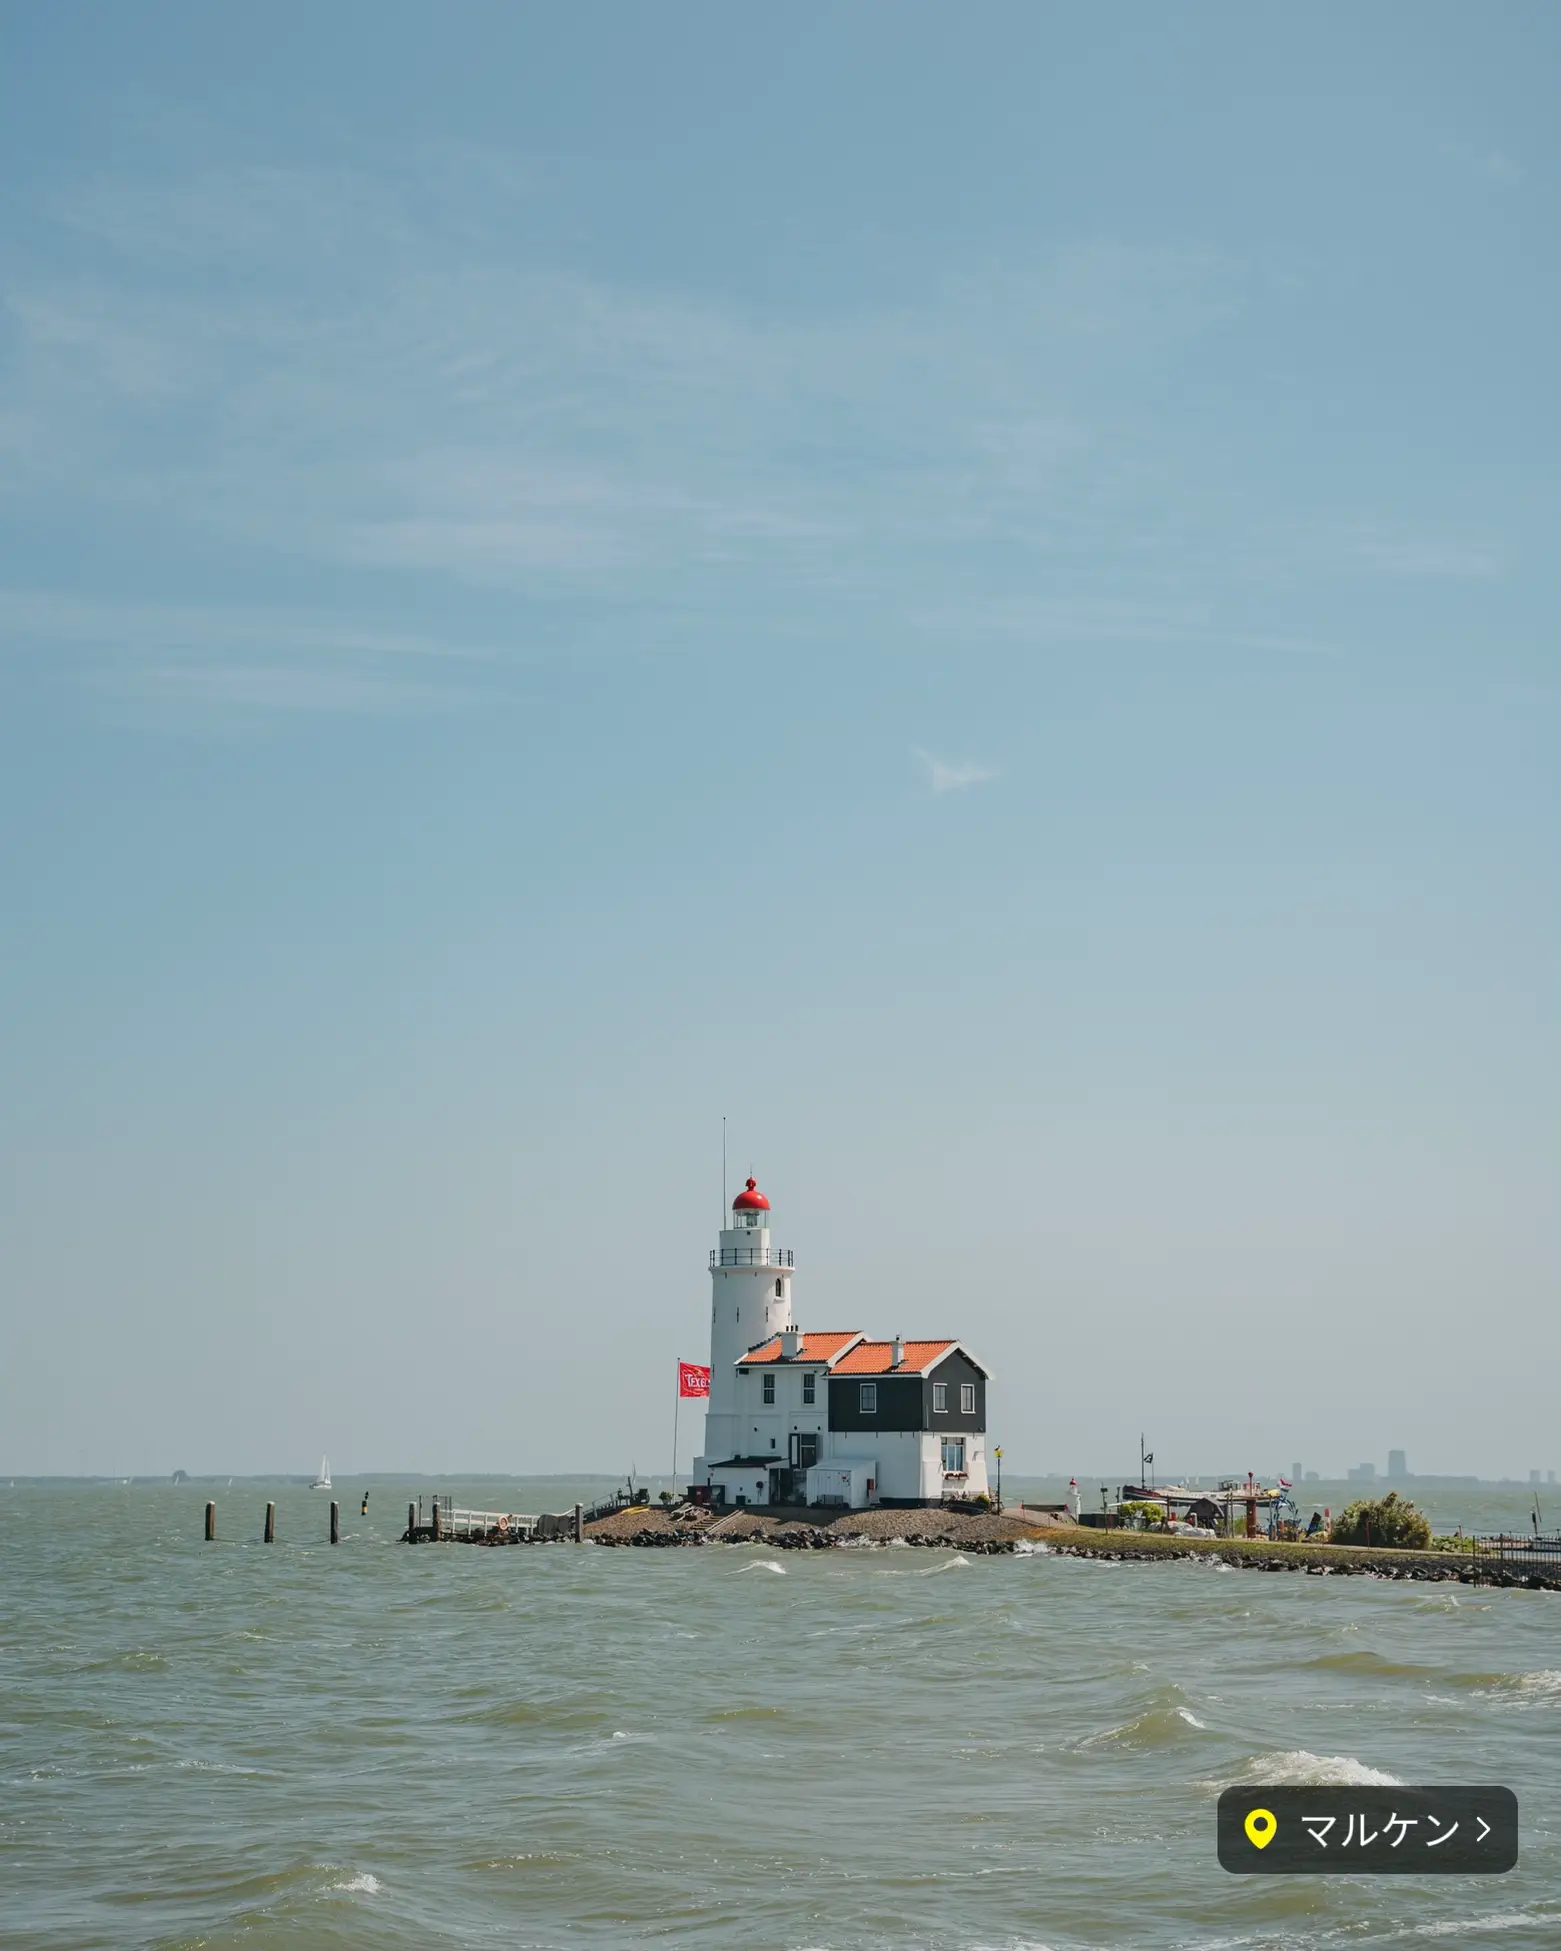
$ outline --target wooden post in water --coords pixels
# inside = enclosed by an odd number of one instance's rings
[[[439,1499],[437,1494],[433,1498],[432,1519],[432,1534],[434,1542],[441,1541],[441,1516]]]
[[[578,1544],[583,1543],[583,1505],[577,1501],[573,1510],[573,1540]]]
[[[275,1533],[275,1516],[276,1506],[274,1501],[268,1501],[266,1506],[264,1530],[264,1541],[267,1545],[274,1543]]]
[[[408,1525],[407,1542],[416,1542],[416,1511],[414,1502],[409,1501],[408,1512]]]
[[[330,1514],[329,1531],[330,1543],[334,1546],[339,1544],[339,1514],[340,1508],[339,1501],[333,1500],[330,1505]]]
[[[214,1500],[208,1500],[205,1507],[205,1541],[210,1542],[215,1541],[215,1518],[216,1506]]]

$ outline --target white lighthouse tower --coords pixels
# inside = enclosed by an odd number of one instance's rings
[[[696,1459],[695,1479],[708,1481],[708,1467],[737,1456],[743,1449],[735,1364],[748,1350],[794,1327],[792,1304],[792,1251],[771,1244],[770,1203],[751,1176],[733,1201],[729,1227],[723,1228],[709,1257],[712,1280],[711,1377],[703,1457]]]

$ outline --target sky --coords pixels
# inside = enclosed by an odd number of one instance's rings
[[[1345,1467],[1405,1448],[1411,1470],[1505,1475],[1560,1466],[1561,1211],[1561,481],[1561,16],[1551,5],[802,7],[28,6],[9,0],[0,29],[0,1470],[21,1474],[303,1470],[668,1471],[675,1359],[704,1357],[726,1118],[730,1193],[750,1167],[772,1199],[803,1326],[959,1336],[992,1368],[991,1430],[1014,1472],[1133,1472],[1143,1431],[1164,1473]]]

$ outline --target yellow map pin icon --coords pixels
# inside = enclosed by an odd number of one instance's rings
[[[1246,1835],[1255,1848],[1262,1850],[1272,1840],[1277,1830],[1276,1817],[1267,1809],[1254,1809],[1246,1816],[1244,1824]]]

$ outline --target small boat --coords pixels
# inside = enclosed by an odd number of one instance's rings
[[[321,1489],[328,1490],[332,1488],[328,1458],[322,1455],[319,1473],[309,1488],[317,1490]]]

